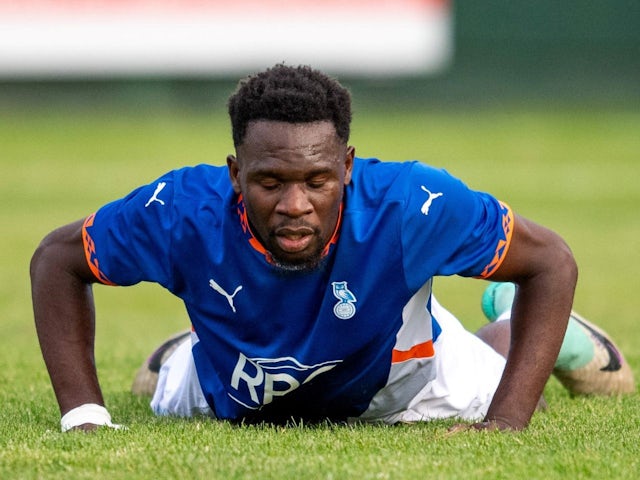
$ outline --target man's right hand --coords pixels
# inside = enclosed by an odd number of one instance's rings
[[[87,404],[104,404],[96,373],[94,353],[95,321],[95,310],[91,284],[96,281],[86,261],[82,237],[82,220],[54,230],[41,243],[32,257],[30,269],[35,324],[43,357],[50,376],[61,414],[65,414],[77,407]],[[82,429],[93,428],[88,425]]]

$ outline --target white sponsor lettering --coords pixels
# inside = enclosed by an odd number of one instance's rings
[[[250,358],[239,352],[239,357],[231,377],[231,387],[238,392],[238,395],[228,395],[236,402],[248,408],[254,408],[271,403],[275,397],[283,396],[295,390],[319,375],[332,369],[342,360],[335,360],[313,365],[305,365],[292,357],[283,357],[271,359],[265,358]],[[248,399],[240,400],[248,395],[252,404],[248,404]]]

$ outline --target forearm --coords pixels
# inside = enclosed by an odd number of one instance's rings
[[[577,279],[577,267],[570,249],[559,235],[524,218],[517,215],[510,248],[504,262],[490,279],[496,281],[508,281],[516,283],[518,287],[511,314],[511,336],[505,369],[488,411],[484,428],[488,425],[500,428],[522,429],[527,425],[539,401],[546,383],[553,369],[565,332],[573,301],[573,296]]]
[[[511,321],[511,344],[503,376],[494,396],[486,417],[486,421],[495,422],[502,428],[520,429],[525,427],[533,414],[554,366],[563,339],[571,309],[576,279],[576,269],[572,259],[568,259],[548,271],[518,281],[518,291],[513,305]]]
[[[95,317],[91,285],[69,266],[67,247],[63,241],[45,241],[36,252],[31,262],[32,296],[36,329],[43,357],[48,370],[57,400],[62,414],[84,403],[104,404],[97,378],[94,355]]]

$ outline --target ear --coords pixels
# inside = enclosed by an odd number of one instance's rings
[[[237,158],[233,155],[227,155],[227,161],[228,171],[230,180],[235,193],[237,194],[241,193],[240,183],[239,179],[240,171]]]
[[[345,172],[344,185],[348,185],[350,183],[351,179],[354,157],[355,159],[355,147],[348,145],[345,158]]]

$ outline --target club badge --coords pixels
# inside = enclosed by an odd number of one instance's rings
[[[356,314],[356,308],[354,304],[357,301],[355,295],[348,289],[347,282],[343,281],[344,282],[332,282],[333,292],[334,296],[340,301],[334,306],[333,311],[336,316],[341,319],[350,319]]]

